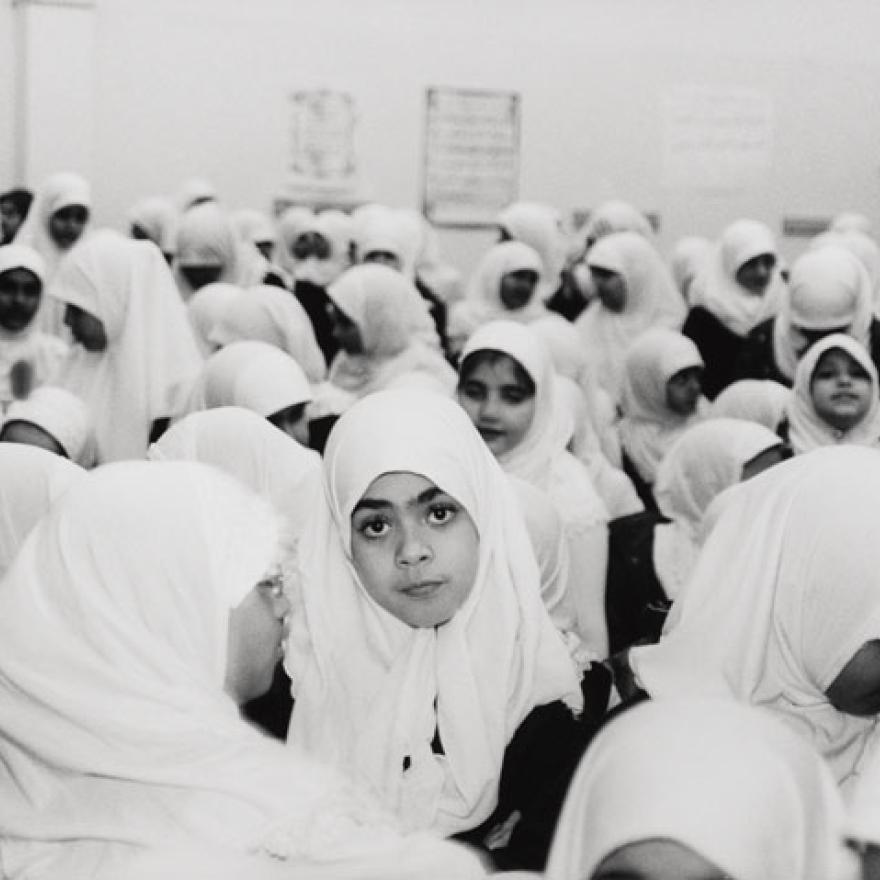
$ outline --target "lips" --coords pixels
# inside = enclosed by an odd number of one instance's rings
[[[444,579],[428,579],[404,586],[400,591],[412,598],[425,598],[431,596],[445,584]]]
[[[496,428],[478,426],[478,432],[484,440],[488,441],[500,438],[504,435],[504,431]]]

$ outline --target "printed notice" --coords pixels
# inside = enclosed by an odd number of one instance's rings
[[[493,226],[498,211],[517,199],[519,176],[520,130],[520,97],[517,93],[447,88],[429,88],[426,93],[426,124],[423,181],[423,205],[425,216],[435,224],[449,226]]]
[[[770,166],[773,148],[773,108],[771,98],[761,91],[745,88],[725,88],[694,86],[681,86],[670,89],[663,98],[663,185],[672,188],[715,190],[743,190],[760,183],[764,178]]]
[[[298,178],[319,183],[345,184],[356,176],[355,137],[355,109],[352,97],[344,92],[322,89],[310,91],[298,91],[291,94],[290,114],[291,130],[289,172]]]

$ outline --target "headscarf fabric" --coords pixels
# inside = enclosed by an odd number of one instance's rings
[[[219,281],[238,285],[242,275],[242,248],[231,219],[227,212],[217,202],[209,201],[190,207],[181,215],[177,229],[175,263],[175,277],[182,296],[186,301],[195,291],[180,271],[180,267],[207,265],[221,267]]]
[[[846,664],[866,642],[880,638],[880,595],[876,575],[880,560],[874,525],[880,512],[880,458],[876,451],[857,447],[821,449],[779,465],[724,494],[726,501],[705,543],[689,580],[674,605],[658,645],[631,649],[629,660],[638,682],[653,697],[688,696],[722,696],[770,708],[828,759],[838,783],[852,783],[873,733],[877,719],[847,714],[836,709],[824,694]]]
[[[206,285],[194,293],[186,302],[186,309],[195,337],[203,356],[207,357],[219,347],[215,334],[215,330],[221,322],[227,310],[235,300],[244,294],[243,289],[235,285],[221,282],[217,282]]]
[[[559,213],[553,208],[545,204],[530,202],[516,202],[504,209],[497,217],[497,223],[512,239],[527,244],[539,254],[543,267],[535,295],[540,302],[553,294],[560,283],[560,274],[565,265],[566,251],[566,242]]]
[[[538,568],[513,490],[461,407],[440,396],[395,389],[367,396],[342,415],[330,435],[324,458],[324,493],[301,545],[302,610],[295,618],[286,660],[296,699],[287,742],[348,771],[371,788],[409,827],[428,828],[446,835],[478,826],[496,806],[503,751],[521,722],[535,706],[563,699],[577,712],[583,706],[576,671],[564,643],[541,603]],[[448,622],[436,628],[412,628],[378,606],[361,585],[352,562],[350,517],[354,507],[377,476],[393,472],[418,473],[455,498],[469,514],[479,534],[479,560],[475,583],[463,605]],[[443,745],[443,758],[430,749],[436,731]]]
[[[606,857],[625,846],[650,840],[668,840],[684,846],[734,880],[857,880],[857,858],[844,847],[846,823],[843,805],[830,774],[818,755],[766,712],[727,701],[703,699],[666,699],[640,704],[613,721],[596,737],[575,775],[558,824],[546,872],[547,880],[591,879]]]
[[[740,419],[754,422],[774,431],[778,428],[785,415],[785,409],[792,391],[781,383],[770,380],[745,379],[736,381],[723,390],[711,403],[710,418],[727,418]]]
[[[129,223],[138,226],[147,236],[166,255],[175,254],[177,227],[179,214],[173,202],[170,198],[159,196],[152,196],[140,200],[133,205],[128,215]]]

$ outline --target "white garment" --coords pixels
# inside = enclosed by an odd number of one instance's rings
[[[583,231],[583,239],[587,246],[591,246],[602,237],[618,232],[635,232],[652,242],[654,238],[654,232],[650,222],[644,213],[629,203],[618,199],[614,199],[600,204],[596,209],[591,212]]]
[[[791,267],[787,295],[783,297],[780,310],[774,321],[773,330],[774,359],[779,370],[789,381],[793,381],[800,355],[810,344],[798,330],[836,330],[847,333],[867,349],[870,344],[870,334],[873,316],[874,296],[869,276],[857,257],[839,245],[828,244],[822,247],[809,250],[800,256]]]
[[[596,736],[572,781],[555,835],[546,872],[547,880],[590,880],[607,856],[626,845],[651,840],[669,840],[690,849],[733,880],[857,880],[859,860],[844,846],[845,820],[843,804],[826,767],[816,754],[767,713],[728,701],[697,699],[666,699],[634,706]]]
[[[194,293],[186,302],[187,314],[201,353],[206,357],[216,351],[220,344],[215,341],[215,331],[226,311],[238,297],[244,294],[242,288],[228,283],[218,282],[206,285]]]
[[[577,610],[579,632],[586,645],[599,659],[607,655],[607,634],[604,611],[605,578],[607,567],[608,513],[585,467],[565,448],[571,436],[571,420],[564,401],[558,394],[555,371],[549,352],[541,340],[528,326],[508,321],[495,321],[484,325],[471,336],[462,354],[463,366],[469,355],[482,350],[497,351],[514,359],[528,374],[536,386],[534,415],[528,430],[517,446],[500,456],[499,460],[506,473],[525,479],[549,495],[564,522],[571,561],[571,577],[568,588],[570,601]]]
[[[564,642],[541,604],[538,569],[513,490],[462,409],[442,396],[387,390],[367,396],[343,414],[331,433],[324,457],[324,494],[302,543],[302,609],[296,614],[286,657],[295,700],[288,741],[342,769],[371,788],[409,827],[428,828],[445,835],[478,826],[496,807],[503,752],[519,725],[534,707],[563,699],[576,712],[583,706],[578,677]],[[407,472],[422,475],[456,499],[472,518],[480,537],[477,576],[468,598],[448,623],[432,628],[411,628],[375,603],[360,584],[351,559],[351,511],[374,479],[388,472]],[[445,755],[435,755],[430,747],[437,732]]]
[[[327,367],[323,354],[317,343],[312,324],[305,310],[292,292],[275,286],[259,285],[232,300],[224,310],[210,337],[212,341],[222,346],[238,341],[257,340],[272,344],[293,357],[302,368],[311,382],[320,382],[325,378]]]
[[[780,383],[770,380],[745,379],[736,381],[722,390],[712,403],[709,413],[709,418],[732,418],[755,422],[775,431],[784,417],[786,405],[791,395],[791,390]]]
[[[292,253],[292,249],[297,239],[315,218],[314,212],[310,209],[302,206],[291,206],[283,211],[278,220],[279,250],[276,259],[280,267],[292,277],[295,275],[297,260]]]
[[[841,246],[857,257],[867,271],[871,283],[874,317],[880,317],[880,244],[868,234],[853,229],[848,231],[829,231],[821,234],[810,240],[810,248],[823,247],[828,244]]]
[[[676,243],[669,258],[670,270],[679,290],[686,301],[690,302],[690,287],[694,278],[701,270],[702,265],[712,251],[712,242],[702,236],[686,236],[679,239]]]
[[[25,539],[35,525],[47,512],[51,504],[85,473],[81,468],[59,456],[40,448],[23,444],[4,442],[0,444],[0,576],[5,575]]]
[[[175,254],[178,217],[178,212],[172,200],[165,197],[155,196],[142,199],[135,203],[129,212],[128,217],[130,225],[137,225],[160,250],[166,255]]]
[[[703,359],[693,341],[677,332],[662,328],[647,331],[634,341],[627,352],[624,365],[625,371],[621,397],[622,420],[618,423],[622,447],[641,477],[649,484],[653,484],[661,461],[673,444],[685,430],[705,417],[708,404],[701,396],[694,412],[688,415],[682,415],[671,410],[667,401],[667,384],[674,375],[685,369],[704,366]]]
[[[14,243],[31,247],[37,251],[45,262],[44,294],[50,287],[62,259],[70,251],[60,247],[50,235],[49,222],[52,215],[63,208],[80,206],[90,210],[92,205],[91,189],[88,182],[78,174],[67,172],[59,172],[46,179],[37,192],[26,219],[16,236]],[[44,296],[34,325],[40,330],[67,339],[63,319],[63,310],[56,301]],[[89,234],[87,225],[80,240]]]
[[[295,553],[299,539],[315,506],[320,489],[320,456],[312,450],[307,449],[252,411],[238,407],[223,407],[190,414],[169,429],[148,451],[148,458],[155,461],[179,460],[197,461],[217,467],[232,475],[271,504],[283,522],[283,538],[286,550]]]
[[[789,428],[789,441],[796,455],[824,446],[838,444],[856,444],[876,447],[880,445],[880,388],[877,369],[867,352],[856,340],[846,334],[830,334],[813,345],[803,357],[798,365],[793,388],[786,409]],[[842,431],[834,427],[819,416],[815,409],[811,394],[811,383],[820,359],[826,352],[836,349],[845,352],[864,369],[871,381],[871,399],[869,408],[862,420],[847,431]]]
[[[619,232],[604,236],[588,251],[588,265],[617,273],[622,276],[626,286],[626,301],[622,312],[614,312],[608,309],[596,298],[577,319],[575,325],[581,333],[591,373],[617,403],[623,378],[623,363],[626,351],[632,342],[648,328],[665,327],[677,330],[682,326],[685,316],[685,305],[659,253],[645,237],[635,232]]]
[[[704,514],[716,496],[742,479],[743,467],[761,453],[782,445],[782,439],[772,431],[760,425],[737,419],[713,418],[687,429],[673,445],[663,459],[658,470],[653,492],[660,511],[673,522],[656,525],[654,536],[654,564],[661,583],[670,600],[676,598],[690,575],[702,542],[702,525]]]
[[[25,400],[14,401],[7,410],[2,426],[16,422],[25,422],[35,425],[47,433],[61,446],[67,458],[83,467],[91,467],[95,462],[96,453],[94,432],[87,407],[81,399],[65,389],[49,385],[37,387]]]
[[[109,863],[150,850],[174,851],[176,847],[201,847],[218,855],[286,858],[292,870],[314,861],[388,856],[395,847],[405,847],[389,818],[330,770],[264,736],[241,720],[236,704],[223,692],[230,613],[277,560],[278,534],[269,506],[217,470],[193,463],[129,462],[102,467],[76,482],[33,531],[6,578],[0,599],[2,639],[9,651],[0,661],[0,703],[4,736],[0,740],[0,845],[5,875],[15,880],[93,876]]]
[[[690,303],[692,307],[700,306],[712,314],[730,331],[740,337],[745,337],[755,326],[776,313],[780,306],[785,286],[777,265],[767,290],[759,296],[743,288],[736,279],[736,272],[749,260],[765,254],[779,257],[773,233],[765,224],[750,219],[741,219],[727,226],[692,282],[690,290]]]
[[[821,449],[777,466],[718,497],[726,501],[702,549],[692,575],[672,609],[659,644],[631,650],[630,663],[639,683],[653,697],[688,696],[724,696],[770,708],[813,745],[828,760],[839,783],[852,781],[876,724],[876,717],[859,717],[840,712],[828,700],[824,693],[864,642],[880,638],[880,593],[876,576],[880,555],[874,525],[880,512],[880,456],[876,451],[855,447]]]
[[[547,300],[556,290],[561,282],[560,275],[565,265],[567,245],[560,214],[555,208],[545,204],[529,202],[514,202],[497,215],[496,222],[512,239],[527,244],[539,254],[543,267],[535,297],[539,301]]]
[[[73,304],[103,322],[108,347],[102,352],[89,352],[80,344],[74,345],[53,383],[78,395],[86,404],[95,428],[98,462],[145,457],[151,425],[154,419],[175,416],[183,410],[187,396],[203,364],[182,302],[174,286],[172,275],[159,250],[152,243],[128,239],[104,229],[77,246],[62,266],[50,291],[60,302]]]
[[[239,241],[229,214],[215,201],[206,201],[189,208],[180,217],[177,230],[174,267],[174,275],[181,297],[186,301],[195,291],[180,270],[182,266],[217,266],[222,269],[217,281],[235,284],[241,283],[243,272],[242,245]]]

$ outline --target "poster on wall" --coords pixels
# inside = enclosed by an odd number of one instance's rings
[[[773,149],[773,105],[770,96],[759,90],[749,88],[681,85],[669,89],[662,99],[663,131],[662,181],[665,186],[672,188],[727,191],[748,189],[762,182],[770,168]]]
[[[496,213],[517,198],[519,179],[520,131],[520,95],[512,92],[435,87],[426,90],[425,141],[423,175],[423,210],[428,220],[440,226],[481,227],[494,225]]]
[[[357,166],[355,137],[356,111],[354,100],[349,93],[328,89],[294,91],[290,97],[290,145],[287,171],[288,189],[316,193],[343,192],[356,186]]]

